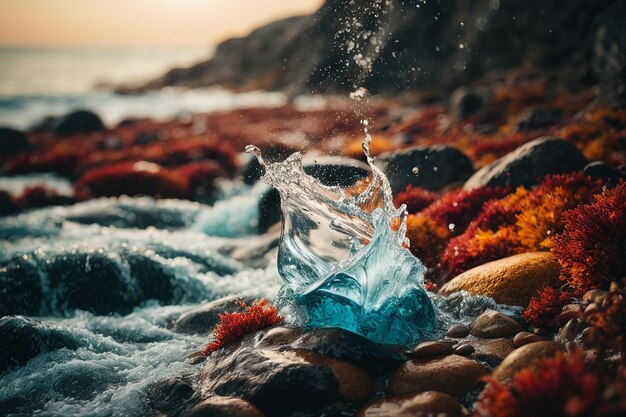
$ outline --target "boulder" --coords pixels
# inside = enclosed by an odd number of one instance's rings
[[[92,112],[87,110],[78,110],[70,113],[55,120],[52,124],[51,128],[53,133],[60,135],[71,135],[81,133],[87,133],[104,130],[104,125],[99,116]]]
[[[0,361],[0,373],[1,373],[15,366],[23,365],[33,358],[43,353],[64,348],[72,350],[78,349],[79,345],[77,341],[67,332],[52,324],[39,321],[21,316],[5,316],[0,319]]]
[[[327,186],[334,186],[347,187],[353,185],[358,181],[367,177],[370,172],[369,167],[364,163],[355,159],[340,157],[321,157],[314,160],[308,159],[303,161],[303,167],[305,172],[315,178],[323,184]],[[272,188],[262,196],[258,204],[259,212],[258,229],[259,233],[265,233],[271,226],[280,221],[280,196],[277,190]]]
[[[409,148],[394,152],[380,155],[378,159],[389,181],[393,194],[403,190],[410,185],[433,191],[437,191],[448,185],[464,181],[474,172],[473,164],[469,158],[457,148],[447,145],[434,145]]]
[[[443,295],[448,295],[458,291],[465,291],[478,295],[484,295],[494,298],[498,303],[512,305],[527,306],[531,298],[535,296],[539,289],[558,283],[560,267],[555,256],[548,252],[533,252],[520,254],[484,264],[469,270],[459,275],[444,285],[439,293]]]
[[[429,390],[440,391],[452,395],[462,395],[478,386],[481,377],[489,373],[483,365],[470,359],[457,355],[451,355],[433,359],[414,359],[403,364],[393,375],[389,384],[389,391],[393,394],[417,393]]]
[[[173,330],[180,333],[197,334],[208,334],[219,320],[219,314],[224,313],[234,313],[244,311],[240,304],[241,301],[250,304],[254,302],[254,297],[227,296],[213,301],[203,305],[189,312],[184,314],[175,321],[173,325]]]
[[[0,157],[6,157],[27,149],[30,147],[29,142],[27,137],[21,132],[11,128],[7,127],[0,127]]]
[[[555,137],[543,137],[529,142],[479,170],[464,184],[464,189],[468,190],[483,186],[494,187],[499,186],[515,188],[519,186],[529,187],[539,183],[546,175],[565,173],[582,170],[587,163],[586,159],[579,149],[572,143]]]
[[[535,360],[547,358],[555,356],[559,352],[565,352],[565,346],[559,343],[551,341],[542,341],[528,344],[517,349],[507,356],[501,364],[493,371],[492,376],[495,379],[502,382],[510,379],[519,371],[531,365]]]
[[[602,161],[595,161],[586,165],[583,170],[583,174],[590,177],[595,180],[600,179],[605,181],[611,184],[617,184],[624,176],[621,171],[613,167]]]
[[[481,338],[491,338],[512,337],[522,330],[521,325],[511,318],[502,313],[489,309],[474,320],[470,326],[472,335]]]
[[[444,393],[436,391],[426,391],[418,394],[414,394],[388,397],[378,400],[368,405],[358,413],[358,417],[399,417],[432,416],[461,417],[465,415],[463,407],[456,398]]]
[[[175,414],[185,409],[194,393],[194,390],[189,382],[182,378],[173,376],[158,381],[149,385],[145,390],[150,408],[156,411],[167,413],[169,415]]]

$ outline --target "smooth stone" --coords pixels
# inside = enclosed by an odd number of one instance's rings
[[[447,295],[460,291],[465,291],[477,295],[485,295],[493,298],[500,304],[527,306],[530,300],[544,287],[558,283],[560,267],[556,257],[549,252],[534,252],[515,255],[481,265],[464,272],[451,280],[440,289],[439,294]]]
[[[480,378],[489,373],[482,364],[458,355],[450,355],[441,358],[429,359],[414,359],[403,364],[393,375],[390,381],[389,390],[392,394],[400,394],[415,393],[430,390],[440,391],[452,395],[461,395],[474,388],[479,384]]]
[[[502,313],[489,309],[484,312],[471,323],[470,327],[472,336],[483,338],[498,338],[512,336],[521,331],[522,329],[521,325],[511,318]]]
[[[154,410],[170,414],[177,414],[188,406],[188,402],[194,394],[194,390],[189,382],[182,378],[173,376],[158,381],[149,385],[145,390],[150,408]]]
[[[456,338],[463,338],[469,335],[470,331],[469,327],[463,324],[452,325],[448,330],[447,334],[449,337]]]
[[[268,330],[259,342],[257,346],[260,347],[283,346],[293,343],[296,340],[301,336],[303,332],[301,328],[291,328],[279,326],[280,327],[274,327]]]
[[[459,345],[454,348],[454,354],[462,356],[467,356],[471,355],[475,353],[475,349],[472,345],[467,343],[464,343]]]
[[[607,296],[608,292],[604,290],[596,289],[588,291],[583,295],[583,301],[585,301],[591,303],[601,304],[605,297]]]
[[[574,144],[568,141],[554,137],[543,137],[529,142],[479,170],[466,182],[463,188],[468,190],[483,186],[493,187],[500,186],[505,186],[513,189],[519,186],[529,187],[539,183],[545,175],[565,173],[582,170],[587,163],[586,158]]]
[[[453,353],[453,349],[451,345],[445,343],[434,341],[419,343],[412,351],[411,356],[417,358],[421,357],[425,357],[440,356],[449,355]]]
[[[516,348],[518,348],[524,345],[535,342],[544,340],[539,336],[533,333],[525,331],[520,331],[522,332],[517,333],[513,339],[513,343]]]
[[[247,401],[236,397],[225,397],[215,396],[202,401],[202,402],[193,407],[186,415],[186,417],[263,417],[264,415],[259,409]]]
[[[358,417],[399,417],[432,416],[460,417],[465,415],[463,407],[456,398],[442,392],[434,391],[426,391],[418,394],[414,394],[388,397],[376,401],[368,405],[358,413]]]
[[[500,339],[476,339],[466,342],[469,344],[476,350],[474,355],[476,359],[483,361],[493,366],[501,363],[515,348],[512,340],[507,338]]]
[[[464,181],[474,172],[473,163],[466,155],[457,148],[447,145],[426,146],[414,147],[380,155],[378,160],[389,181],[393,194],[403,190],[409,185],[420,187],[432,191],[437,191],[450,184]],[[413,172],[416,167],[419,173]]]
[[[240,312],[244,310],[239,303],[242,301],[248,304],[254,302],[254,297],[227,296],[208,303],[183,315],[176,320],[173,325],[173,330],[180,333],[195,334],[208,334],[219,321],[219,314]]]
[[[551,341],[541,341],[539,342],[531,343],[523,346],[517,349],[507,356],[501,364],[493,371],[492,376],[495,379],[502,382],[510,379],[519,371],[525,368],[538,359],[548,358],[553,356],[559,352],[565,352],[565,347],[563,344]]]
[[[60,135],[70,135],[80,133],[86,133],[104,130],[104,125],[99,116],[92,112],[87,110],[78,110],[54,120],[51,126],[53,133]]]

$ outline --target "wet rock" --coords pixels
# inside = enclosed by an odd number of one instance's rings
[[[249,297],[227,296],[208,303],[183,315],[176,320],[173,325],[173,330],[180,333],[195,334],[205,334],[210,333],[219,320],[219,314],[224,313],[231,313],[244,311],[240,304],[241,301],[250,304],[254,302],[254,297]]]
[[[543,339],[539,336],[535,334],[525,331],[517,333],[513,339],[513,343],[516,348],[518,348],[527,344],[542,341]]]
[[[395,194],[405,189],[407,185],[418,186],[433,191],[437,191],[450,184],[461,182],[468,178],[474,171],[472,162],[465,154],[456,148],[448,145],[433,145],[424,147],[414,147],[391,153],[380,155],[378,159],[389,181],[393,193]],[[414,172],[417,167],[417,173]]]
[[[180,412],[188,406],[190,400],[195,392],[190,383],[179,377],[169,377],[149,385],[145,391],[148,398],[148,402],[151,409],[169,414],[175,414]]]
[[[357,417],[401,417],[424,416],[435,416],[460,417],[464,415],[464,409],[457,399],[447,394],[436,391],[426,391],[418,394],[387,397],[370,404],[360,411]]]
[[[472,345],[467,343],[464,343],[459,345],[454,348],[454,354],[462,356],[467,356],[472,355],[475,351],[475,349]]]
[[[5,127],[0,127],[0,156],[4,157],[9,156],[24,150],[28,149],[30,145],[27,137],[21,132],[11,128]]]
[[[465,119],[479,111],[484,106],[485,100],[483,96],[475,91],[462,87],[455,89],[451,95],[449,105],[452,113],[461,119]]]
[[[250,403],[242,399],[234,397],[223,397],[215,396],[207,399],[192,408],[186,415],[186,417],[264,417],[263,413]]]
[[[440,294],[447,295],[463,290],[476,295],[484,295],[494,298],[498,303],[512,305],[527,306],[531,298],[535,296],[538,290],[558,282],[560,267],[555,256],[548,252],[533,252],[520,254],[484,264],[469,270],[459,275],[444,285],[440,290]]]
[[[626,96],[626,34],[624,30],[626,23],[626,1],[616,1],[597,18],[598,25],[594,34],[593,43],[592,68],[600,83],[600,96],[604,101],[623,100]]]
[[[40,315],[46,312],[39,301],[44,299],[44,296],[40,281],[40,277],[35,265],[27,259],[21,257],[17,257],[10,261],[0,265],[0,269],[4,269],[0,272],[0,309],[0,316],[14,314],[35,315]]]
[[[521,114],[517,123],[517,129],[521,131],[529,131],[537,129],[549,127],[556,124],[561,120],[562,114],[562,110],[557,108],[533,108],[535,109],[530,109]]]
[[[477,339],[466,342],[475,348],[475,358],[485,362],[492,366],[499,364],[515,349],[512,339]]]
[[[0,216],[6,216],[18,213],[20,209],[14,202],[10,194],[4,191],[0,190]]]
[[[507,186],[513,188],[520,186],[529,187],[539,183],[543,177],[549,174],[558,174],[582,170],[587,163],[586,159],[577,147],[570,142],[554,137],[543,137],[527,143],[476,172],[464,185],[464,189],[471,189],[483,186],[493,187],[498,186]]]
[[[327,186],[334,186],[347,187],[353,185],[358,181],[365,178],[369,175],[369,167],[362,162],[354,159],[339,157],[321,157],[315,160],[304,160],[303,165],[304,171],[315,178],[323,184]],[[258,204],[259,210],[258,229],[259,233],[265,233],[271,226],[280,221],[281,216],[280,205],[280,197],[278,191],[272,188],[261,197]]]
[[[65,348],[72,350],[78,349],[79,343],[67,333],[61,329],[50,323],[46,323],[20,316],[5,316],[0,319],[0,369],[0,373],[15,366],[23,365],[29,361],[42,353]]]
[[[453,350],[451,345],[445,343],[434,341],[427,342],[423,342],[417,345],[412,351],[411,356],[415,358],[420,358],[438,356],[443,356],[452,354]]]
[[[463,338],[469,335],[470,331],[469,327],[463,324],[457,324],[452,326],[448,329],[447,334],[449,337],[456,338]]]
[[[619,182],[624,177],[622,173],[618,169],[614,168],[606,163],[602,161],[595,161],[586,165],[583,170],[583,174],[590,177],[595,180],[596,179],[601,179],[611,184],[615,184]]]
[[[80,133],[86,133],[104,130],[104,126],[102,120],[93,112],[86,110],[77,110],[55,120],[51,126],[53,133],[60,135],[70,135]]]
[[[259,342],[258,345],[260,347],[274,347],[288,345],[294,342],[303,334],[303,330],[300,328],[291,328],[279,326],[278,327],[274,327],[268,330]]]
[[[474,388],[479,384],[480,378],[488,373],[487,369],[482,365],[474,361],[458,355],[450,355],[442,358],[430,359],[414,359],[405,363],[395,372],[390,381],[389,390],[392,394],[403,394],[434,390],[443,392],[452,395],[461,395]]]
[[[497,338],[513,336],[522,330],[521,325],[511,318],[502,313],[492,310],[487,310],[473,321],[470,326],[472,335],[476,337],[485,338]]]
[[[564,352],[566,348],[562,344],[550,341],[541,341],[539,342],[531,343],[518,348],[505,358],[503,362],[495,369],[492,375],[497,381],[504,381],[510,379],[520,370],[530,365],[533,361],[554,356],[557,352]]]

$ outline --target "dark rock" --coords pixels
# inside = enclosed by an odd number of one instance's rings
[[[86,133],[104,130],[104,126],[102,120],[93,112],[86,110],[78,110],[59,118],[54,121],[51,127],[53,133],[60,135],[70,135],[80,133]]]
[[[587,163],[586,159],[577,147],[570,142],[553,137],[543,137],[527,143],[476,172],[464,185],[464,189],[471,189],[483,186],[493,187],[498,186],[506,186],[514,188],[520,186],[529,187],[539,183],[545,175],[565,173],[582,170]]]
[[[472,345],[467,343],[464,343],[459,345],[454,348],[454,354],[462,356],[467,356],[472,355],[475,351],[475,349]]]
[[[449,337],[456,338],[463,338],[469,335],[470,331],[469,327],[463,324],[452,325],[448,330],[447,334]]]
[[[369,167],[362,162],[354,159],[339,157],[322,157],[312,161],[303,161],[304,171],[315,178],[323,184],[327,186],[334,186],[347,187],[352,185],[359,180],[366,178],[369,174]],[[271,189],[260,198],[259,205],[259,210],[258,229],[259,233],[265,233],[269,228],[280,220],[280,196],[277,190]]]
[[[170,415],[178,413],[187,407],[191,398],[194,394],[194,390],[190,384],[182,378],[176,377],[169,377],[149,385],[145,390],[150,408],[154,410],[166,413]]]
[[[389,180],[393,194],[405,189],[407,185],[418,186],[433,191],[441,190],[444,186],[464,181],[474,172],[473,165],[470,159],[458,149],[447,145],[434,145],[425,147],[414,147],[391,153],[380,155],[379,159]]]
[[[0,157],[6,157],[27,149],[29,148],[29,142],[27,137],[22,133],[14,129],[6,127],[0,127]]]
[[[618,169],[614,168],[602,161],[595,161],[586,165],[583,170],[583,174],[590,177],[595,180],[597,179],[601,179],[611,184],[615,184],[619,182],[625,176]]]
[[[451,95],[449,104],[452,114],[461,119],[465,119],[479,111],[484,106],[485,102],[484,97],[476,92],[463,87],[462,87],[455,90]]]
[[[12,260],[1,265],[0,270],[0,316],[10,315],[11,314],[40,315],[45,314],[47,310],[43,308],[40,301],[44,299],[44,295],[41,286],[41,279],[38,272],[37,266],[29,260],[22,257],[17,257]]]
[[[358,414],[358,417],[398,417],[421,416],[432,416],[461,417],[466,415],[463,408],[459,401],[450,395],[435,391],[426,391],[418,394],[395,396],[384,398],[368,405]]]
[[[626,1],[616,1],[597,18],[598,26],[594,35],[592,64],[593,70],[600,82],[600,96],[605,100],[623,100],[626,96],[626,33],[623,29],[626,25]]]
[[[244,311],[239,302],[242,301],[250,305],[254,301],[254,297],[246,297],[228,296],[213,301],[204,305],[185,314],[178,318],[174,323],[173,328],[176,332],[192,334],[208,334],[219,320],[218,314],[227,312],[231,313]]]
[[[6,216],[18,213],[20,210],[19,208],[13,201],[10,194],[4,191],[0,190],[0,216]]]
[[[562,110],[557,108],[533,108],[535,109],[530,109],[521,114],[518,120],[517,125],[518,130],[523,131],[529,131],[549,127],[556,124],[561,120],[562,114]]]
[[[22,365],[42,353],[65,348],[73,350],[78,349],[79,345],[77,341],[61,329],[51,324],[20,316],[6,316],[0,319],[0,360],[0,373],[12,367]]]

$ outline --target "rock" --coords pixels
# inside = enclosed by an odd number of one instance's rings
[[[565,348],[562,344],[550,341],[541,341],[539,342],[531,343],[518,348],[505,358],[503,362],[493,371],[492,376],[495,379],[502,382],[510,379],[520,370],[530,365],[533,361],[554,356],[557,352],[565,352]]]
[[[448,329],[447,334],[449,337],[456,338],[463,338],[469,335],[470,331],[469,327],[463,324],[457,324],[452,326]]]
[[[498,338],[512,336],[521,331],[522,329],[521,325],[511,318],[499,312],[489,309],[474,320],[470,326],[472,335],[476,337],[485,338]]]
[[[53,133],[60,135],[71,135],[79,133],[87,133],[104,130],[104,125],[101,119],[93,112],[86,110],[77,110],[57,119],[53,122],[51,126]]]
[[[475,349],[472,345],[467,343],[464,343],[459,345],[454,348],[454,354],[462,356],[468,356],[474,353]]]
[[[46,323],[21,316],[5,316],[0,319],[0,361],[0,373],[1,373],[15,366],[24,365],[31,359],[43,353],[65,348],[65,349],[76,350],[79,346],[78,342],[68,333],[56,326],[50,323]]]
[[[423,342],[417,345],[412,351],[411,356],[415,358],[431,357],[436,356],[443,356],[452,354],[453,350],[451,345],[445,343],[434,341],[427,342]]]
[[[380,155],[378,159],[388,179],[394,194],[405,189],[409,185],[421,187],[433,191],[441,190],[445,186],[466,180],[474,171],[472,162],[466,155],[456,148],[448,145],[431,145],[433,146],[414,147]],[[417,167],[417,173],[414,172]]]
[[[415,394],[389,397],[378,400],[368,405],[358,413],[358,417],[399,417],[432,416],[461,417],[465,415],[463,407],[456,398],[444,393],[436,391],[426,391],[418,394]]]
[[[22,257],[16,257],[8,262],[0,264],[0,289],[0,316],[4,316],[14,314],[20,314],[36,316],[46,314],[46,309],[42,307],[40,300],[44,300],[44,296],[37,267],[32,262]]]
[[[171,415],[175,414],[187,407],[189,399],[194,395],[194,390],[190,384],[182,378],[176,377],[168,377],[157,382],[150,384],[145,390],[150,408]]]
[[[599,305],[601,304],[608,294],[607,290],[595,289],[593,290],[587,291],[583,296],[583,300],[590,303],[595,303]]]
[[[477,295],[484,295],[494,298],[498,303],[512,305],[527,306],[531,298],[535,296],[538,291],[547,286],[558,283],[560,267],[555,256],[548,252],[533,252],[520,254],[491,262],[478,266],[459,275],[447,283],[438,292],[443,295],[449,295],[458,291],[465,291]]]
[[[549,127],[554,125],[560,122],[562,115],[562,110],[557,108],[534,108],[526,111],[519,116],[517,123],[517,129],[521,131],[529,131]]]
[[[465,184],[463,188],[468,190],[483,186],[493,187],[498,186],[505,186],[513,188],[520,186],[529,187],[539,183],[545,175],[565,173],[582,170],[587,163],[586,159],[577,147],[570,142],[554,137],[542,137],[525,144],[501,158],[477,171]]]
[[[14,129],[7,127],[0,127],[0,156],[3,157],[9,156],[24,150],[28,149],[30,145],[27,137],[22,133]]]
[[[267,332],[259,342],[258,347],[272,347],[288,345],[294,342],[301,336],[303,332],[301,328],[291,328],[279,326],[269,329]]]
[[[254,297],[227,296],[213,301],[182,315],[173,323],[173,330],[180,333],[195,334],[208,334],[219,320],[219,314],[224,313],[231,313],[244,311],[239,302],[242,301],[248,304],[254,303]]]
[[[10,194],[4,191],[0,190],[0,216],[6,216],[18,213],[20,209],[14,202]]]
[[[366,178],[369,174],[369,167],[362,162],[351,158],[335,157],[321,157],[315,160],[303,160],[304,171],[315,178],[323,184],[327,186],[334,186],[347,187],[353,185],[359,180]],[[259,210],[258,229],[259,233],[265,233],[271,226],[280,221],[281,216],[280,205],[280,197],[278,191],[274,187],[261,197],[258,204]]]
[[[483,96],[472,90],[470,90],[464,87],[459,87],[451,95],[449,104],[452,114],[461,119],[465,119],[474,114],[484,106],[485,100]]]
[[[488,373],[487,369],[482,365],[474,361],[458,355],[450,355],[442,358],[428,359],[414,359],[403,364],[393,375],[390,381],[389,390],[392,394],[400,394],[415,393],[430,390],[440,391],[452,395],[461,395],[473,389],[479,384],[480,378]]]
[[[513,343],[516,348],[518,348],[527,344],[542,341],[543,339],[539,336],[535,334],[525,331],[523,331],[516,334],[513,340]]]
[[[626,96],[626,34],[623,29],[626,24],[626,1],[614,1],[597,19],[598,24],[594,34],[593,43],[592,68],[600,83],[600,96],[604,101],[623,100]]]
[[[223,397],[215,396],[207,399],[192,408],[186,415],[186,417],[264,417],[263,413],[253,405],[246,401],[235,397]]]
[[[586,165],[583,170],[583,174],[590,177],[595,180],[600,179],[605,181],[610,184],[615,184],[619,182],[624,177],[622,173],[617,169],[612,167],[606,163],[602,161],[595,161]]]
[[[475,350],[475,358],[485,362],[492,366],[499,364],[515,349],[512,339],[502,339],[477,339],[468,341],[467,344],[470,344]]]

